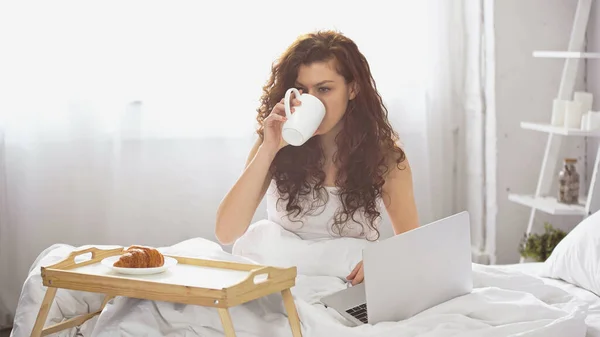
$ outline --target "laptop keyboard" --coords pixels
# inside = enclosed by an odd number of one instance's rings
[[[367,312],[367,308],[366,303],[357,306],[350,309],[346,310],[347,313],[351,315],[355,318],[366,324],[368,323]]]

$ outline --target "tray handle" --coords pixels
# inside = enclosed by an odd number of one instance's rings
[[[91,247],[86,249],[74,251],[69,254],[66,258],[59,262],[53,265],[45,267],[46,268],[42,267],[42,269],[59,269],[66,270],[81,267],[92,264],[96,263],[107,257],[117,255],[121,253],[125,249],[122,247],[105,250],[94,247]],[[91,253],[91,258],[86,260],[82,262],[76,262],[75,259],[76,257],[87,253]]]
[[[250,272],[246,279],[241,283],[251,285],[256,285],[265,283],[269,283],[273,281],[273,279],[280,275],[280,273],[286,269],[278,268],[270,266],[267,266],[255,269]],[[261,276],[265,275],[266,273],[266,278],[262,278]]]

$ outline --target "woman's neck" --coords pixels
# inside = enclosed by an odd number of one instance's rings
[[[333,157],[337,150],[337,145],[335,139],[340,132],[342,128],[341,121],[333,128],[327,133],[320,136],[321,147],[322,147],[326,162],[332,161]]]

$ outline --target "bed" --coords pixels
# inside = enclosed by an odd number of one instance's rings
[[[587,290],[565,281],[541,276],[543,272],[544,263],[536,263],[528,263],[491,266],[503,270],[519,272],[539,278],[546,284],[559,288],[581,300],[589,305],[588,314],[585,320],[587,327],[586,337],[600,337],[600,297],[593,293]]]
[[[362,336],[439,337],[454,336],[493,337],[497,336],[542,337],[600,337],[600,255],[600,212],[585,219],[559,244],[546,262],[498,266],[473,265],[473,292],[448,301],[426,310],[406,320],[354,327],[336,312],[323,306],[319,301],[322,296],[347,287],[345,278],[361,258],[361,252],[365,245],[374,244],[364,240],[348,238],[319,241],[302,240],[295,235],[268,221],[261,221],[251,226],[244,236],[237,241],[231,253],[226,252],[216,243],[200,238],[190,239],[172,246],[158,248],[165,254],[284,267],[295,266],[297,270],[296,286],[292,290],[302,327],[303,336],[325,337],[340,336]],[[58,336],[181,336],[221,337],[223,332],[218,312],[212,308],[123,297],[116,297],[106,305],[99,315],[80,326],[64,332]],[[237,335],[247,337],[292,336],[281,297],[267,296],[230,309]],[[43,251],[33,265],[23,287],[16,314],[12,337],[29,336],[45,292],[41,282],[40,267],[55,263],[67,256],[73,251],[88,248],[58,244]],[[85,293],[59,289],[46,324],[57,323],[78,315],[99,310],[104,298],[103,294]],[[94,246],[101,249],[116,248],[113,246]]]

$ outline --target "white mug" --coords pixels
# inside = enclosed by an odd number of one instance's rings
[[[300,95],[299,91],[295,88],[289,88],[286,92],[284,99],[284,103],[287,120],[283,125],[282,134],[283,139],[289,144],[295,146],[300,146],[313,136],[325,116],[325,105],[316,97],[306,93]],[[301,105],[294,107],[295,111],[291,114],[290,98],[293,91],[297,100],[301,101]]]

